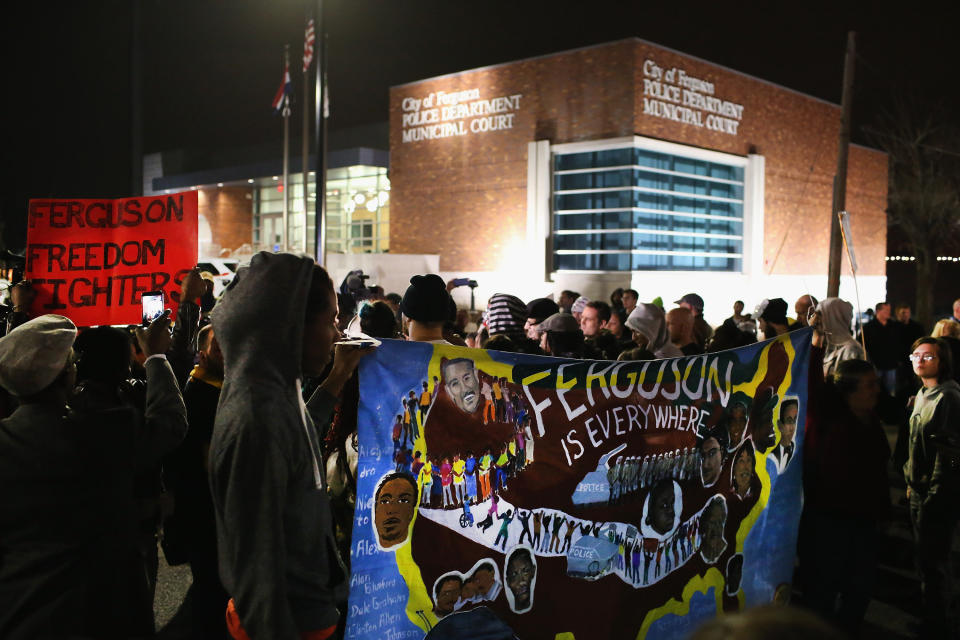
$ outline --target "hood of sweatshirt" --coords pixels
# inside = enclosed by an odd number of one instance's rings
[[[853,311],[852,305],[848,302],[839,298],[832,297],[823,299],[818,306],[822,318],[824,329],[827,334],[827,338],[830,344],[837,345],[853,340],[850,328]]]
[[[224,389],[239,381],[292,390],[297,379],[301,377],[301,357],[306,305],[313,274],[314,262],[312,258],[262,252],[253,257],[249,266],[240,268],[210,316],[224,359]]]
[[[669,343],[670,339],[663,311],[655,305],[647,303],[639,303],[629,316],[625,324],[629,328],[640,333],[646,337],[648,341],[647,350],[656,353]]]

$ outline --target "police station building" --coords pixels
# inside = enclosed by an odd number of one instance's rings
[[[390,89],[390,253],[437,254],[443,276],[471,276],[480,282],[479,297],[502,290],[528,299],[569,288],[602,300],[617,286],[634,287],[645,301],[661,295],[668,304],[691,290],[704,296],[708,321],[720,323],[735,299],[743,299],[749,309],[764,297],[783,297],[791,302],[805,292],[825,296],[832,194],[841,111],[840,106],[636,38],[438,77]],[[862,303],[865,307],[885,298],[887,156],[878,151],[854,145],[850,148],[847,195]],[[855,300],[850,268],[845,255],[840,296]]]

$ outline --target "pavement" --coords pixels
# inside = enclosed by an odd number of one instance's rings
[[[880,562],[878,567],[873,596],[868,608],[860,637],[875,640],[907,640],[917,637],[920,607],[920,584],[914,568],[913,542],[905,493],[905,486],[900,472],[891,463],[889,470],[892,506],[891,517],[881,528]],[[187,604],[183,601],[192,581],[188,565],[172,567],[167,564],[161,552],[157,589],[154,607],[159,640],[187,640],[189,636]],[[956,576],[960,576],[960,528],[958,528],[950,560]],[[896,427],[885,427],[892,451],[896,440]]]

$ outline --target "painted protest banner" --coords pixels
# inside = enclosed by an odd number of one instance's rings
[[[352,569],[346,638],[468,637],[480,629],[510,629],[520,638],[683,638],[707,618],[786,597],[792,576],[801,504],[801,425],[805,416],[810,330],[732,351],[650,362],[581,361],[388,340],[360,365],[358,492],[351,551]]]
[[[34,199],[29,201],[25,275],[38,291],[33,313],[55,313],[69,317],[79,326],[140,323],[141,319],[141,296],[145,291],[165,291],[166,306],[175,314],[179,299],[179,287],[183,277],[197,262],[198,195],[195,191],[160,196],[109,200],[75,199]]]

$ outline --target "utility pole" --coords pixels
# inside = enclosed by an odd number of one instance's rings
[[[283,158],[282,193],[282,242],[280,250],[285,252],[290,248],[289,235],[290,226],[288,217],[289,212],[289,121],[291,113],[289,95],[285,93],[282,113],[283,121]],[[289,78],[289,45],[285,45],[284,54],[284,80],[286,85]]]
[[[845,58],[842,101],[842,116],[838,150],[837,171],[834,177],[830,240],[827,297],[838,297],[839,291],[842,250],[842,237],[839,213],[845,209],[848,156],[851,131],[851,118],[855,63],[855,46],[856,32],[850,31],[848,37]]]

